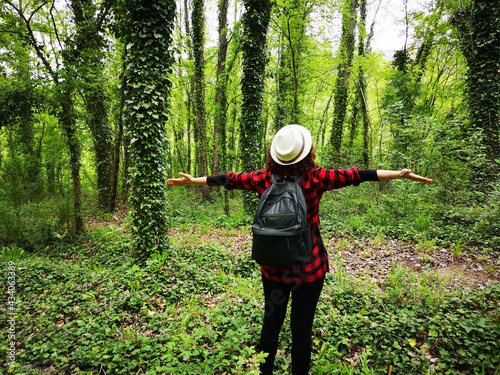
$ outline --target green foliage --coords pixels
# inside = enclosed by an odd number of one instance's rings
[[[175,2],[170,0],[155,2],[132,0],[127,2],[128,16],[125,22],[128,32],[126,39],[127,43],[126,71],[127,83],[124,116],[131,139],[131,154],[133,162],[133,193],[131,200],[134,210],[132,220],[136,254],[141,257],[147,257],[152,253],[165,251],[168,240],[166,235],[167,225],[165,192],[166,166],[166,144],[165,123],[168,119],[168,104],[171,82],[169,78],[172,62],[170,47],[175,15]]]
[[[486,153],[490,163],[494,165],[495,160],[500,156],[500,122],[499,118],[500,110],[500,78],[498,73],[500,69],[500,6],[483,0],[474,2],[455,10],[451,20],[456,28],[460,41],[460,46],[467,61],[467,101],[469,108],[471,131],[480,133],[486,149]],[[488,179],[492,176],[484,176]]]
[[[316,322],[319,336],[315,339],[320,348],[313,361],[317,364],[312,372],[318,373],[365,374],[392,367],[393,371],[411,374],[419,374],[431,371],[441,374],[448,374],[451,369],[472,369],[477,370],[482,367],[494,370],[499,364],[493,354],[498,348],[498,344],[494,338],[498,334],[500,327],[494,316],[496,309],[491,303],[500,291],[497,284],[486,290],[463,294],[459,291],[448,293],[440,289],[426,292],[426,285],[431,280],[425,277],[420,281],[412,274],[400,267],[395,267],[390,277],[388,286],[381,292],[373,292],[355,280],[338,285],[334,277],[325,287],[324,300],[320,301]],[[346,356],[351,357],[364,348],[365,359],[357,366],[353,366],[348,373]],[[479,353],[477,345],[484,346],[485,356],[479,359],[475,353]],[[439,279],[434,279],[430,285],[439,288]],[[470,310],[472,306],[478,307],[482,312]],[[441,296],[439,300],[435,299],[435,295],[438,290]]]
[[[71,210],[66,200],[62,200],[58,202],[50,201],[45,201],[42,203],[29,203],[16,207],[14,207],[7,203],[0,201],[0,242],[15,244],[28,249],[40,246],[54,239],[56,233],[67,230],[69,226],[69,214]]]
[[[235,258],[221,245],[198,246],[184,245],[171,249],[170,253],[156,254],[140,265],[132,255],[130,235],[120,227],[97,227],[88,232],[80,243],[60,242],[28,257],[20,248],[2,248],[0,254],[2,261],[12,260],[16,265],[16,292],[18,307],[17,346],[21,349],[10,372],[38,374],[52,367],[52,371],[90,373],[100,371],[117,374],[146,373],[230,373],[255,374],[265,355],[257,350],[263,309],[259,273],[249,256]],[[385,282],[378,288],[347,273],[338,258],[338,272],[327,277],[313,327],[312,373],[321,374],[370,374],[384,372],[391,366],[394,373],[421,374],[430,371],[437,374],[449,374],[468,370],[477,374],[495,370],[500,365],[498,359],[500,327],[498,319],[500,288],[495,284],[483,290],[446,290],[446,280],[430,269],[419,275],[396,265]],[[282,330],[280,352],[276,362],[280,370],[277,374],[289,374],[291,335],[288,318]],[[2,329],[0,337],[4,350],[8,332]],[[0,281],[5,284],[7,273],[1,272]]]
[[[322,229],[326,235],[357,237],[374,237],[381,233],[390,237],[410,240],[416,242],[421,242],[431,238],[441,244],[452,243],[473,244],[481,246],[498,246],[498,210],[494,202],[499,201],[496,189],[489,195],[485,203],[480,206],[470,206],[470,202],[477,198],[473,194],[456,196],[451,200],[443,199],[443,187],[440,183],[429,185],[412,184],[407,181],[394,180],[389,184],[377,183],[378,205],[374,195],[373,184],[365,183],[356,188],[347,188],[322,197],[321,214]],[[449,177],[455,183],[462,183],[456,178]],[[380,194],[380,186],[384,187]]]
[[[38,137],[37,130],[37,115],[48,100],[43,90],[31,88],[22,88],[29,83],[8,83],[0,82],[1,91],[0,96],[0,130],[3,129],[8,135],[8,141],[1,142],[3,149],[0,166],[0,180],[2,187],[3,198],[16,205],[32,201],[38,201],[43,197],[44,187],[42,149],[43,134]]]
[[[18,309],[25,323],[17,338],[24,351],[16,358],[15,373],[25,373],[29,368],[24,365],[30,363],[42,368],[57,362],[57,372],[89,371],[100,367],[107,372],[126,374],[143,370],[149,373],[163,373],[182,369],[187,373],[216,370],[222,372],[234,368],[251,370],[257,368],[263,356],[255,350],[259,327],[252,322],[260,318],[260,310],[250,296],[239,295],[239,301],[232,294],[226,294],[228,287],[238,280],[242,291],[247,291],[253,280],[240,277],[241,263],[250,263],[249,257],[236,262],[224,248],[214,246],[202,248],[187,247],[173,250],[173,258],[165,253],[153,255],[144,266],[136,264],[130,250],[130,237],[119,228],[110,226],[105,228],[95,227],[80,244],[71,245],[63,243],[38,255],[24,259],[22,250],[2,248],[2,260],[15,260],[17,273],[16,294],[27,296],[19,301]],[[0,278],[3,283],[7,273],[2,272]],[[20,276],[29,273],[29,280]]]
[[[14,246],[10,247],[2,246],[0,249],[0,257],[4,262],[8,262],[10,261],[14,262],[22,259],[26,257],[26,255],[24,251],[24,249]]]

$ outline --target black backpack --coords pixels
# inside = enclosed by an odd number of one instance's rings
[[[279,181],[277,176],[273,174],[271,186],[267,188],[261,197],[254,220],[252,228],[253,236],[252,257],[257,263],[267,266],[284,268],[299,267],[304,266],[308,263],[312,248],[312,241],[310,227],[307,220],[307,211],[306,202],[301,188],[299,184],[304,174],[291,176],[292,182]]]

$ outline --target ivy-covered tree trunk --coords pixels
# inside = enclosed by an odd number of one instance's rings
[[[263,98],[266,58],[265,52],[267,31],[269,23],[271,10],[271,0],[244,0],[245,12],[242,18],[243,29],[242,62],[243,75],[241,85],[242,94],[241,115],[241,139],[240,146],[243,171],[252,171],[260,168],[261,130],[261,113]],[[258,200],[257,195],[249,193],[244,195],[244,206],[248,213],[256,208]]]
[[[118,113],[117,126],[117,134],[115,138],[114,144],[112,184],[112,189],[111,198],[114,205],[116,205],[118,197],[118,185],[120,168],[121,154],[122,145],[124,144],[123,139],[124,129],[123,114],[123,110],[125,102],[125,95],[126,81],[122,75],[120,93],[119,91],[120,104]],[[125,70],[123,67],[123,71]]]
[[[75,72],[79,79],[79,87],[83,95],[88,115],[88,125],[93,137],[93,142],[96,164],[98,196],[98,203],[101,208],[107,211],[113,210],[115,206],[113,195],[113,143],[112,130],[108,120],[108,111],[107,104],[109,100],[105,92],[104,63],[104,49],[105,45],[104,34],[105,30],[109,25],[109,15],[112,2],[108,1],[99,6],[92,0],[72,0],[70,5],[74,15],[75,25],[75,36],[70,44]]]
[[[192,113],[193,105],[192,100],[193,86],[193,82],[192,73],[188,70],[188,75],[190,78],[186,84],[186,92],[187,98],[185,102],[186,110],[187,124],[187,153],[186,157],[187,161],[186,170],[188,173],[192,173],[191,159],[192,151],[191,145],[192,123]],[[188,60],[191,61],[193,60],[192,50],[191,35],[189,19],[188,0],[184,0],[184,18],[185,34],[188,56]]]
[[[355,40],[354,35],[354,30],[356,22],[356,14],[357,0],[347,0],[346,5],[343,11],[342,31],[341,40],[339,51],[342,61],[339,65],[335,85],[334,106],[332,126],[330,137],[330,144],[328,148],[328,159],[327,163],[329,167],[334,167],[339,163],[341,150],[344,123],[347,110],[348,99],[349,79],[353,56]]]
[[[131,152],[133,167],[133,189],[131,200],[133,205],[132,224],[135,254],[140,257],[147,257],[153,253],[165,251],[168,244],[166,202],[165,194],[166,184],[166,151],[167,143],[165,127],[168,116],[168,105],[171,83],[169,78],[172,62],[172,55],[170,50],[176,6],[174,0],[161,0],[152,2],[148,0],[130,0],[126,1],[129,32],[126,39],[128,43],[126,76],[127,80],[126,99],[124,108],[126,127],[131,136]]]
[[[362,150],[363,164],[367,169],[369,166],[369,124],[370,124],[367,106],[366,89],[366,81],[364,69],[361,63],[358,68],[356,80],[356,87],[351,122],[350,145],[351,149],[353,146],[354,140],[357,134],[357,125],[359,121],[358,113],[361,113],[363,126],[362,130],[363,146]],[[358,38],[358,56],[362,58],[365,56],[365,50],[368,46],[365,46],[366,28],[366,0],[360,0],[359,8],[360,12],[360,18]]]
[[[194,101],[193,99],[195,117],[194,128],[195,153],[196,165],[196,175],[204,176],[208,175],[207,147],[206,128],[206,122],[204,69],[205,65],[204,52],[204,0],[193,0],[192,25],[192,39],[194,63],[194,75],[193,83]],[[203,188],[202,191],[206,199],[208,194],[208,189]]]
[[[462,8],[454,15],[453,22],[457,28],[460,40],[460,45],[466,59],[468,68],[466,80],[467,88],[467,100],[469,111],[471,128],[482,137],[483,142],[490,164],[486,169],[491,166],[498,171],[498,163],[494,161],[500,158],[500,15],[500,3],[487,0],[477,0],[467,7]],[[495,175],[488,172],[490,179]]]
[[[227,40],[227,24],[228,0],[220,0],[219,5],[218,26],[219,42],[217,66],[217,81],[215,91],[215,105],[214,128],[214,141],[212,169],[212,174],[219,174],[225,171],[227,155],[226,140],[227,106],[227,75],[225,71],[226,66],[228,41]]]

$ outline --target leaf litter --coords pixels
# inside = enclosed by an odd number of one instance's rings
[[[473,289],[478,288],[483,289],[492,284],[500,282],[500,260],[499,255],[486,252],[477,247],[465,248],[461,255],[455,257],[451,248],[433,246],[429,249],[406,241],[394,239],[359,239],[351,240],[344,238],[330,237],[324,239],[327,244],[331,272],[336,272],[338,268],[336,258],[340,257],[347,272],[352,275],[377,284],[382,285],[392,272],[395,265],[401,265],[409,271],[417,273],[427,270],[435,270],[446,280],[445,288],[449,289],[460,288]],[[208,244],[217,244],[224,247],[234,255],[249,254],[251,250],[252,237],[249,229],[245,227],[235,230],[230,230],[220,227],[213,227],[209,231],[200,229],[192,225],[188,230],[177,228],[172,228],[169,234],[173,244],[189,243],[194,246],[202,246]]]

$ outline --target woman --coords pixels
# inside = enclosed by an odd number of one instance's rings
[[[238,173],[230,172],[226,175],[211,176],[194,178],[187,174],[181,173],[182,179],[168,179],[169,184],[177,186],[196,185],[223,186],[227,189],[238,189],[256,191],[260,196],[271,184],[271,174],[276,173],[279,177],[283,177],[305,173],[299,185],[302,189],[306,200],[308,215],[313,241],[313,247],[309,261],[304,267],[289,269],[261,266],[262,279],[265,298],[265,311],[260,341],[260,350],[269,354],[261,367],[262,374],[272,374],[273,366],[278,344],[279,333],[285,317],[288,302],[291,293],[292,374],[308,374],[311,355],[311,333],[316,306],[322,289],[325,275],[328,271],[328,256],[320,234],[319,207],[321,196],[325,191],[355,185],[365,181],[375,181],[401,178],[430,183],[431,179],[415,175],[408,169],[398,171],[349,169],[329,170],[317,167],[310,131],[299,125],[288,125],[279,130],[272,141],[266,169],[247,173]]]

